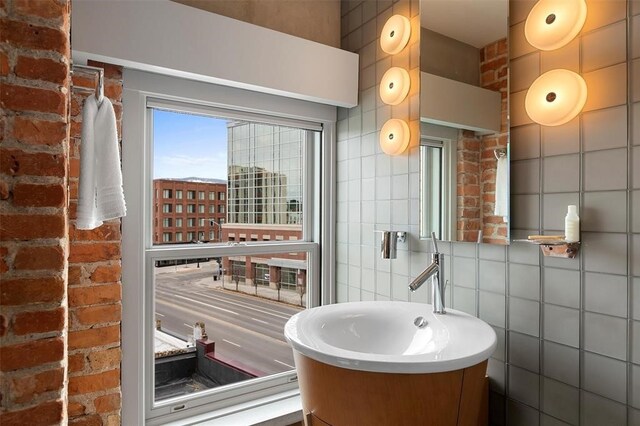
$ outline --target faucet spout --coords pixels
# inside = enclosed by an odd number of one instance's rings
[[[444,255],[438,252],[436,242],[435,233],[432,233],[433,242],[435,251],[432,255],[432,263],[415,279],[409,284],[409,289],[413,292],[420,288],[424,283],[430,279],[432,279],[432,294],[433,312],[439,314],[445,314],[445,295],[444,297],[446,283],[444,277],[444,271],[443,267],[444,263]]]
[[[439,272],[439,267],[438,263],[434,260],[417,278],[413,280],[409,286],[409,288],[413,293],[417,290],[427,281]]]

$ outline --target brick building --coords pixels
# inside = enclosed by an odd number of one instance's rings
[[[155,179],[153,183],[154,189],[154,207],[153,242],[156,244],[185,243],[197,241],[208,242],[220,242],[222,233],[221,226],[225,223],[227,210],[227,185],[226,181],[214,179],[194,178],[185,178],[183,179]]]

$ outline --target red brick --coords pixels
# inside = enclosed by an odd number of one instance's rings
[[[33,246],[21,247],[16,254],[14,261],[14,269],[27,270],[47,269],[62,270],[64,263],[64,255],[62,247],[58,246]]]
[[[123,67],[116,65],[106,63],[93,60],[88,60],[88,65],[98,67],[104,69],[104,75],[106,79],[122,80],[122,75]]]
[[[30,240],[42,238],[62,238],[65,233],[66,224],[63,215],[40,215],[0,214],[0,241],[15,240]]]
[[[55,113],[65,117],[67,109],[67,96],[58,90],[21,86],[4,83],[0,83],[0,107],[8,110],[19,111],[27,111]]]
[[[46,277],[8,278],[2,279],[2,285],[0,289],[0,305],[8,306],[9,305],[22,305],[34,303],[39,303],[58,302],[62,300],[64,293],[65,282],[60,276],[48,276]]]
[[[9,73],[9,62],[8,57],[6,53],[2,51],[0,51],[0,76],[7,76]]]
[[[91,281],[96,283],[113,282],[119,281],[121,278],[121,266],[118,264],[111,265],[99,266],[95,269],[91,275]]]
[[[66,169],[64,156],[61,154],[37,153],[31,153],[18,149],[5,148],[0,150],[0,172],[8,175],[19,176],[26,175],[41,176],[64,177]]]
[[[69,73],[68,72],[68,67],[66,63],[46,58],[36,58],[25,56],[19,56],[14,69],[16,76],[28,79],[48,81],[63,85],[64,85]]]
[[[8,329],[8,319],[5,315],[1,315],[0,313],[0,337],[5,336]]]
[[[0,20],[0,26],[3,30],[0,33],[0,42],[6,43],[19,47],[38,50],[51,51],[67,54],[69,47],[69,39],[68,35],[64,30],[38,26],[34,24],[11,20],[4,18]]]
[[[69,177],[72,178],[79,178],[80,170],[80,159],[78,158],[70,158],[69,161]]]
[[[34,407],[18,411],[6,412],[0,413],[0,425],[5,426],[45,425],[60,424],[63,418],[63,402],[59,400],[42,403]]]
[[[112,222],[110,223],[106,223],[92,230],[79,230],[74,226],[70,226],[70,241],[118,241],[121,239],[120,222]]]
[[[85,354],[81,353],[76,353],[78,354],[73,354],[68,356],[67,362],[68,366],[68,369],[70,373],[81,371],[85,368]]]
[[[79,121],[71,121],[70,132],[70,137],[75,138],[80,138],[81,136],[82,127],[82,123]]]
[[[64,342],[61,337],[37,340],[25,343],[8,346],[0,347],[0,371],[11,371],[19,369],[29,368],[52,362],[62,361],[64,356]]]
[[[111,100],[116,101],[120,101],[122,98],[122,88],[123,90],[122,82],[118,81],[106,81],[104,89],[104,95],[108,97]]]
[[[82,269],[80,266],[74,265],[69,265],[68,270],[68,285],[71,286],[78,285],[81,283],[82,275]]]
[[[83,263],[103,261],[113,260],[117,260],[121,258],[120,247],[121,247],[119,243],[105,243],[83,244],[73,243],[70,245],[69,260],[70,263],[77,263],[81,262]]]
[[[70,402],[69,401],[67,410],[69,418],[72,418],[84,415],[86,410],[86,407],[82,404],[78,402]]]
[[[114,370],[108,371],[92,375],[70,377],[69,380],[68,389],[69,395],[75,395],[88,393],[117,388],[120,386],[120,372],[119,368]]]
[[[117,347],[101,351],[92,351],[88,356],[91,369],[95,371],[99,371],[107,369],[119,368],[121,360],[121,349]]]
[[[33,145],[42,145],[53,146],[62,144],[66,140],[68,128],[67,124],[63,122],[39,120],[31,117],[18,117],[14,118],[13,131],[13,137],[17,140],[23,143]]]
[[[17,313],[13,322],[13,330],[14,334],[19,335],[57,331],[62,331],[64,327],[66,310],[61,307],[54,310]]]
[[[86,325],[91,325],[95,324],[120,321],[121,317],[121,306],[117,303],[112,305],[105,305],[93,306],[85,308],[79,308],[74,311],[74,316],[79,323]]]
[[[10,194],[9,185],[6,181],[7,180],[2,179],[1,181],[0,179],[0,200],[4,200],[8,199]]]
[[[44,185],[19,183],[14,186],[13,192],[13,196],[14,205],[21,207],[63,207],[66,201],[66,192],[63,184],[51,185]]]
[[[94,401],[94,405],[97,413],[106,413],[118,410],[120,410],[121,404],[121,397],[119,393],[115,393],[117,394],[113,394],[97,397]]]
[[[102,418],[97,414],[93,414],[85,416],[75,419],[69,422],[69,425],[76,426],[103,426]]]
[[[63,2],[59,2],[56,0],[21,0],[14,3],[14,11],[20,14],[25,15],[49,19],[55,19],[59,18],[68,12],[67,7],[67,3]]]
[[[83,330],[73,331],[69,332],[68,343],[69,350],[84,348],[90,348],[120,342],[120,325],[113,325],[104,327],[94,328]]]
[[[11,391],[10,395],[14,403],[24,403],[29,401],[36,396],[45,392],[54,391],[62,388],[64,376],[64,369],[59,369],[51,370],[25,377],[15,378],[11,380]]]

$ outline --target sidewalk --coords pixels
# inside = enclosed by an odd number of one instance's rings
[[[269,287],[257,285],[257,295],[256,292],[256,287],[252,285],[247,285],[243,283],[238,283],[238,292],[260,297],[266,299],[287,303],[296,306],[300,307],[300,295],[296,291],[281,289],[280,292],[280,298],[278,301],[278,291]],[[236,292],[236,286],[235,282],[224,284],[224,290]],[[213,281],[213,288],[218,289],[223,289],[223,283],[222,279],[217,281]],[[302,298],[303,307],[306,307],[306,294],[304,294]]]

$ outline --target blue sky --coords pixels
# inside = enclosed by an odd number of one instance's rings
[[[195,115],[178,113],[159,110],[154,110],[154,178],[176,178],[193,177],[227,179],[227,129],[225,120]]]

